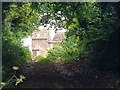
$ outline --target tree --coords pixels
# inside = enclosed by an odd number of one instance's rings
[[[87,41],[86,45],[87,45],[88,51],[91,56],[93,56],[93,60],[91,61],[96,65],[94,66],[98,67],[103,70],[104,69],[108,70],[113,69],[118,69],[118,65],[120,64],[118,59],[119,57],[118,53],[120,51],[118,47],[119,34],[120,22],[119,17],[120,19],[119,7],[120,9],[119,3],[100,3],[92,2],[94,3],[88,2],[83,3],[79,2],[70,3],[66,2],[58,2],[56,3],[47,3],[49,7],[50,6],[51,7],[49,11],[52,16],[57,17],[56,13],[61,12],[61,16],[63,16],[65,17],[65,21],[64,25],[69,31],[66,33],[67,37],[74,35],[77,37],[75,38],[79,37],[81,43],[82,39],[83,40]],[[59,18],[54,18],[57,19]],[[115,44],[112,43],[114,42]],[[83,42],[84,44],[84,41]]]
[[[2,15],[3,13],[2,24],[3,33],[2,42],[2,56],[3,62],[2,62],[3,67],[3,71],[5,74],[3,73],[4,79],[6,79],[12,75],[9,75],[10,72],[11,74],[11,67],[14,65],[18,65],[31,59],[31,55],[30,51],[26,48],[23,47],[21,43],[21,39],[22,39],[27,36],[32,34],[31,33],[39,26],[39,20],[40,22],[39,16],[39,12],[36,10],[32,8],[32,3],[13,2],[3,2],[2,5]]]
[[[3,36],[5,36],[9,34],[16,37],[20,39],[26,36],[31,34],[33,30],[35,30],[39,24],[40,19],[39,18],[39,12],[38,14],[37,10],[32,9],[32,3],[24,3],[20,2],[22,3],[13,3],[9,5],[10,4],[6,4],[9,6],[5,6],[9,8],[6,10],[3,8],[3,32]],[[3,3],[3,6],[4,7],[5,7],[4,5],[7,5]]]

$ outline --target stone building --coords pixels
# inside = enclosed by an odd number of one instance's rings
[[[41,30],[32,33],[32,58],[34,58],[34,57],[39,55],[44,56],[47,54],[47,50],[48,50],[53,47],[54,47],[54,44],[57,44],[62,42],[65,38],[65,32],[61,30],[62,31],[57,31],[56,34],[54,30],[48,30],[45,28],[43,29],[39,29]]]
[[[49,38],[49,34],[48,34],[47,30],[39,30],[41,31],[34,32],[32,35],[32,56],[34,57],[38,55],[44,56],[45,55],[48,48],[49,48],[49,44],[47,43]]]

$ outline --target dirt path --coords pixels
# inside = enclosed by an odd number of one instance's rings
[[[21,88],[94,88],[103,88],[107,87],[109,88],[118,87],[119,85],[120,80],[118,75],[114,75],[109,73],[105,74],[99,74],[92,71],[88,69],[84,65],[78,66],[76,66],[81,64],[79,64],[71,63],[67,64],[59,62],[55,62],[52,66],[48,67],[43,66],[33,61],[30,61],[30,62],[22,66],[21,67],[21,71],[20,73],[26,77],[26,80],[22,83],[21,83],[16,87]],[[86,70],[82,70],[83,67]],[[82,68],[79,68],[80,67]]]
[[[25,76],[26,78],[26,80],[22,83],[17,86],[20,88],[29,88],[27,87],[32,88],[46,88],[44,87],[51,88],[60,87],[64,87],[65,84],[67,85],[68,83],[69,82],[66,77],[69,76],[70,76],[71,73],[67,70],[65,70],[62,63],[58,62],[53,64],[54,67],[50,68],[47,67],[47,69],[45,66],[41,66],[41,65],[33,61],[30,62],[26,64],[21,67],[21,74]],[[63,83],[64,81],[68,81],[67,82],[67,83]]]

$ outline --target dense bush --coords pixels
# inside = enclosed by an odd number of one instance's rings
[[[27,48],[23,47],[22,46],[19,42],[14,43],[13,41],[15,40],[12,41],[8,40],[4,40],[3,38],[3,53],[2,51],[3,57],[3,63],[2,61],[3,65],[12,65],[22,63],[27,61],[31,59],[31,54],[29,50]]]
[[[2,44],[3,44],[2,47],[2,62],[3,70],[2,68],[3,74],[3,81],[5,79],[6,81],[8,77],[9,78],[12,74],[12,68],[11,70],[12,66],[16,65],[19,66],[17,65],[22,64],[26,62],[31,59],[31,53],[28,49],[28,48],[23,47],[20,42],[15,39],[16,38],[12,39],[4,39],[3,37]]]
[[[11,65],[21,63],[31,59],[31,54],[27,48],[22,47],[21,42],[21,41],[23,38],[28,36],[31,35],[32,31],[36,29],[36,28],[39,24],[39,19],[38,12],[32,8],[32,3],[18,3],[14,2],[10,3],[9,2],[7,3],[2,3],[2,9],[3,7],[2,12],[3,16],[2,20],[3,38],[3,65]]]
[[[97,41],[96,47],[94,49],[94,54],[93,52],[94,57],[92,61],[93,66],[97,67],[98,69],[103,71],[103,70],[107,71],[111,70],[117,72],[119,72],[120,70],[120,62],[119,57],[120,57],[119,55],[120,51],[119,47],[120,43],[119,44],[120,39],[119,41],[120,37],[119,39],[120,31],[118,30],[115,31],[115,32],[111,34],[108,40],[103,42],[104,41],[102,41],[98,43]]]
[[[39,55],[37,56],[36,57],[35,55],[34,60],[38,62],[39,61],[44,60],[44,57],[43,57]]]
[[[22,63],[26,62],[26,61],[31,59],[31,54],[29,50],[27,48],[23,47],[22,48],[21,39],[22,39],[27,36],[31,34],[33,30],[35,30],[38,23],[39,23],[38,14],[35,9],[34,11],[31,6],[32,6],[32,3],[18,3],[14,2],[10,3],[9,2],[7,3],[2,3],[2,12],[3,16],[2,21],[2,26],[3,34],[2,39],[3,37],[2,44],[2,52],[3,74],[4,77],[2,78],[7,79],[5,78],[11,75],[8,75],[12,73],[11,67],[14,65],[18,65],[17,66]],[[34,26],[33,24],[34,22]]]
[[[80,39],[75,37],[76,36],[70,36],[70,37],[65,40],[67,41],[65,41],[60,45],[59,45],[48,51],[48,54],[46,58],[52,60],[52,61],[56,60],[65,61],[78,60],[82,54],[83,56],[84,52],[85,54],[86,48],[85,49],[86,45],[85,41],[86,43],[85,39],[83,44],[83,41],[80,41]]]
[[[49,70],[47,71],[52,70],[52,66],[53,68],[52,63],[54,63],[49,60],[51,59],[48,59],[39,55],[38,57],[37,55],[34,59],[36,63],[37,62],[43,69]]]

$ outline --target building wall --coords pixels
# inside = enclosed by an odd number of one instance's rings
[[[51,47],[50,46],[48,43],[50,36],[48,30],[43,29],[43,30],[38,31],[33,33],[32,36],[32,51],[33,59],[35,56],[42,55],[40,56],[45,56],[47,52],[47,49]]]
[[[48,49],[53,48],[55,43],[61,42],[61,40],[62,40],[64,35],[59,32],[60,33],[55,33],[55,30],[51,30],[43,29],[32,33],[32,36],[27,37],[29,38],[25,38],[21,41],[23,42],[23,46],[28,47],[32,54],[32,58],[34,58],[34,57],[39,55],[44,56],[47,54],[47,50],[50,50]]]
[[[44,56],[49,46],[48,44],[48,40],[46,39],[33,39],[32,42],[32,46],[33,44],[32,49],[35,50],[33,49],[38,49],[39,51],[38,50],[37,55],[39,55]]]
[[[49,30],[50,40],[52,41],[55,35],[55,30]]]

